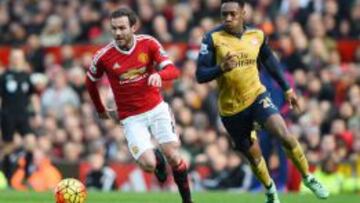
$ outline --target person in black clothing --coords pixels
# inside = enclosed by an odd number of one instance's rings
[[[109,167],[104,165],[104,157],[100,154],[92,154],[89,159],[91,168],[89,173],[87,174],[86,179],[86,187],[89,189],[95,189],[105,191],[115,190],[116,188],[115,179],[116,181],[116,173]]]
[[[30,80],[30,74],[27,70],[29,66],[26,62],[24,52],[20,49],[16,48],[11,50],[8,69],[0,76],[0,86],[1,108],[1,137],[3,142],[3,146],[0,155],[0,159],[3,155],[3,169],[8,180],[11,178],[12,172],[15,169],[17,160],[15,150],[16,147],[13,142],[15,132],[19,133],[22,136],[34,136],[29,124],[29,119],[31,115],[29,108],[30,99],[33,103],[33,111],[39,120],[40,116],[39,114],[40,106],[39,100],[35,93],[35,89]],[[31,161],[31,153],[26,153],[26,159]],[[32,150],[30,149],[25,149],[29,152]]]
[[[219,165],[225,164],[222,166],[215,166],[213,162],[211,168],[213,173],[205,179],[201,181],[201,186],[208,190],[223,190],[242,191],[246,191],[250,188],[252,177],[252,173],[249,165],[244,162],[240,155],[234,152],[232,152],[226,155],[223,154],[221,159],[226,162]]]

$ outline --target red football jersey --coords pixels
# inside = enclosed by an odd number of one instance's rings
[[[134,46],[128,51],[121,50],[114,41],[98,51],[93,58],[92,64],[88,70],[87,75],[91,81],[95,81],[101,78],[104,73],[106,74],[110,83],[116,102],[119,118],[123,119],[127,117],[145,112],[153,108],[163,100],[159,88],[148,85],[148,77],[153,73],[172,63],[160,43],[153,37],[146,35],[134,35]]]

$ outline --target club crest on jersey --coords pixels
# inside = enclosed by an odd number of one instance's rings
[[[113,69],[119,69],[120,67],[120,66],[117,62],[113,65]]]
[[[144,53],[140,53],[138,56],[138,60],[140,63],[144,63],[145,64],[149,61],[149,57],[148,54]]]
[[[138,152],[139,154],[139,148],[136,146],[132,146],[131,149],[132,153],[136,155]]]
[[[258,45],[259,44],[259,40],[256,38],[255,38],[251,40],[251,44],[254,45]]]

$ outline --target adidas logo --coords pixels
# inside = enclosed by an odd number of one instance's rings
[[[113,65],[113,69],[117,69],[121,67],[120,66],[117,62]]]

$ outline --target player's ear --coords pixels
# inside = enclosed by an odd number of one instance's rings
[[[242,18],[246,18],[245,17],[246,12],[244,8],[242,8],[241,13]]]
[[[132,26],[131,27],[132,32],[134,32],[134,33],[139,30],[140,26],[140,22],[138,21]]]

